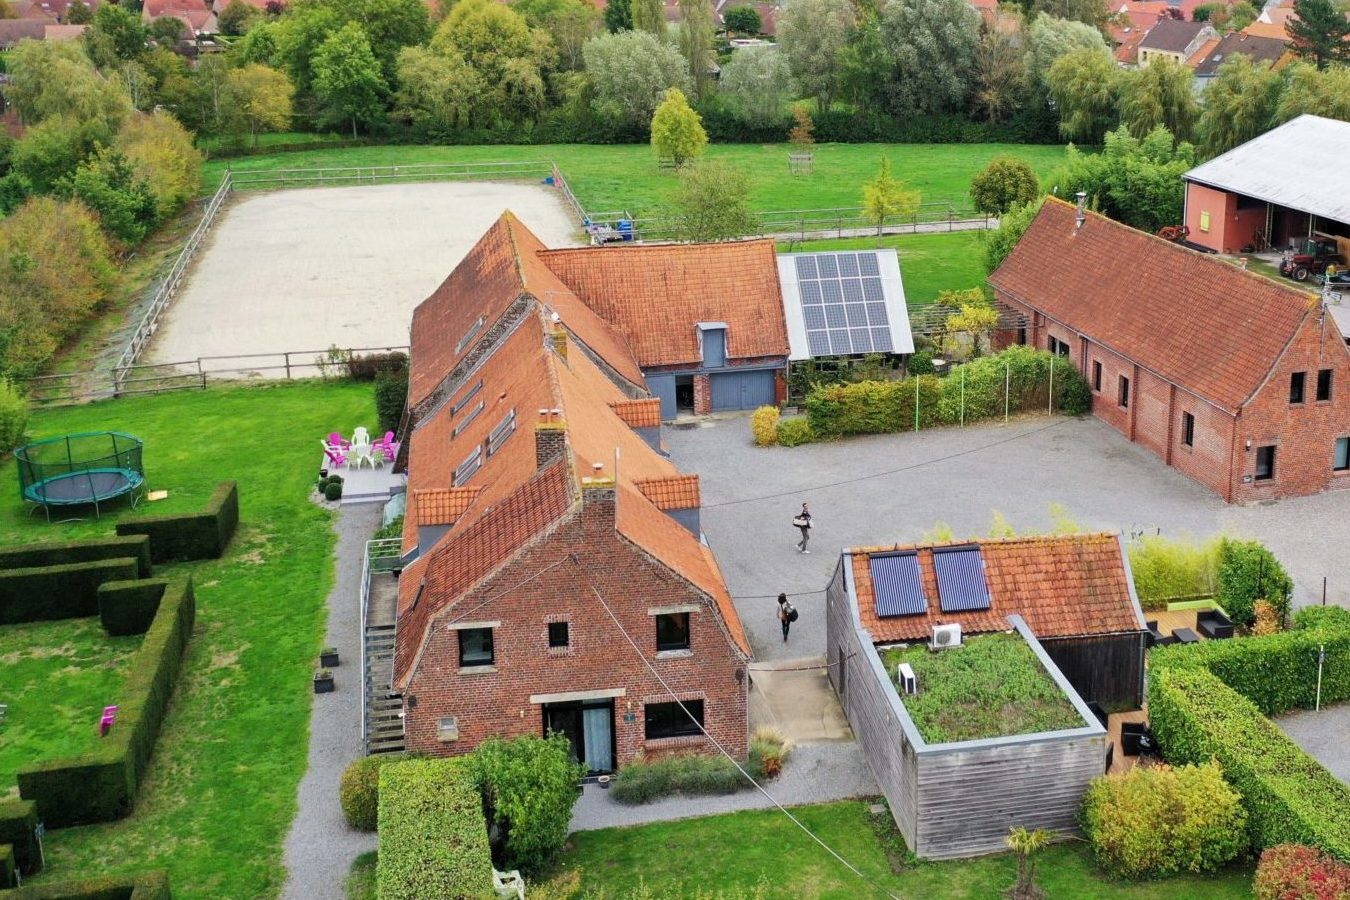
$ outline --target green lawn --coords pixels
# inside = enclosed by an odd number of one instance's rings
[[[322,642],[325,598],[333,580],[331,515],[305,499],[317,469],[316,437],[376,419],[369,384],[307,382],[166,394],[35,413],[29,428],[31,438],[110,428],[125,430],[146,440],[144,460],[149,488],[169,490],[169,500],[141,505],[142,513],[199,508],[220,479],[238,480],[242,521],[225,559],[155,569],[170,576],[191,572],[196,582],[197,624],[178,686],[133,816],[117,823],[48,832],[46,880],[164,865],[170,870],[175,898],[248,898],[276,896],[282,884],[281,845],[296,810],[296,787],[306,765],[312,669]],[[28,517],[19,501],[15,467],[7,460],[0,471],[0,542],[27,542],[113,532],[115,515],[71,525],[48,525],[40,513]],[[341,690],[359,689],[345,668],[339,674]]]
[[[1013,155],[1025,160],[1044,176],[1064,159],[1063,146],[990,144],[970,145],[830,144],[816,146],[813,174],[794,176],[787,172],[787,145],[722,144],[709,146],[707,156],[733,164],[749,177],[753,207],[759,210],[817,209],[860,206],[862,184],[874,175],[880,156],[889,157],[895,174],[920,191],[925,201],[950,200],[961,206],[968,205],[969,180],[997,156]],[[293,152],[208,161],[203,180],[207,192],[215,189],[226,166],[241,171],[455,162],[556,161],[583,206],[595,212],[625,209],[638,216],[655,210],[674,186],[674,174],[658,169],[651,147],[644,145],[430,146],[393,145]]]
[[[23,766],[37,760],[78,754],[94,749],[100,739],[97,728],[103,707],[117,702],[119,689],[125,678],[127,664],[144,636],[108,637],[96,617],[48,622],[0,625],[0,701],[9,705],[6,721],[0,725],[0,798],[17,797],[16,771]]]
[[[942,290],[960,290],[983,286],[986,275],[982,259],[984,232],[974,231],[952,232],[886,236],[879,241],[875,238],[852,238],[779,244],[783,252],[874,249],[881,247],[898,249],[907,306],[911,310],[931,304]]]
[[[555,885],[575,884],[573,890],[561,890],[556,896],[603,896],[609,900],[623,900],[646,888],[643,898],[688,898],[717,895],[746,896],[761,884],[766,898],[833,898],[849,900],[884,896],[879,890],[844,868],[777,811],[752,811],[644,826],[572,834],[562,861],[565,871],[581,877],[560,876]],[[870,816],[866,801],[843,802],[801,807],[792,810],[811,830],[888,892],[908,900],[993,900],[1015,881],[1016,861],[1009,854],[943,863],[912,863],[897,874],[891,866],[903,862],[903,846],[888,819]],[[1250,897],[1251,868],[1238,866],[1216,877],[1178,877],[1159,882],[1125,883],[1108,881],[1100,875],[1083,843],[1054,845],[1038,857],[1037,880],[1052,900],[1149,900],[1162,896],[1200,900]]]

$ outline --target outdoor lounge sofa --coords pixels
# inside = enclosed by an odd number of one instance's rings
[[[1175,638],[1170,635],[1163,635],[1159,629],[1157,620],[1146,621],[1147,633],[1147,647],[1160,646],[1164,646],[1175,642]]]
[[[1210,639],[1217,639],[1232,638],[1234,631],[1234,624],[1224,613],[1218,610],[1203,610],[1197,613],[1197,630]]]

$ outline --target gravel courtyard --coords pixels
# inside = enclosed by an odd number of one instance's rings
[[[941,520],[959,536],[987,534],[993,510],[999,510],[1019,532],[1049,528],[1051,502],[1060,503],[1083,528],[1204,538],[1222,532],[1264,540],[1289,569],[1296,582],[1296,606],[1321,601],[1322,577],[1328,576],[1328,602],[1350,605],[1350,576],[1344,575],[1344,549],[1350,545],[1350,491],[1248,507],[1228,506],[1204,488],[1165,466],[1153,454],[1096,420],[1026,416],[1010,422],[861,438],[792,448],[755,448],[750,441],[748,418],[738,415],[667,429],[665,437],[674,462],[683,470],[701,474],[704,531],[721,564],[760,661],[824,654],[823,593],[843,547],[917,541]],[[802,614],[784,645],[773,612],[778,591],[801,594],[793,600]],[[805,500],[815,517],[810,556],[796,552],[797,533],[789,521]]]
[[[407,345],[412,310],[441,283],[496,218],[509,208],[548,246],[575,245],[578,231],[555,190],[539,185],[471,182],[318,188],[237,194],[199,252],[193,271],[166,315],[143,362],[179,362],[201,357],[346,347]],[[214,367],[234,367],[235,362],[221,361]]]

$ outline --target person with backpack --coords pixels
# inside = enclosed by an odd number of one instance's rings
[[[800,513],[793,520],[793,525],[799,529],[801,535],[801,539],[797,545],[799,553],[806,554],[811,553],[807,547],[810,535],[810,530],[812,526],[812,516],[808,508],[807,503],[803,502]]]
[[[783,641],[787,642],[791,624],[798,618],[798,612],[788,601],[786,593],[780,593],[778,596],[778,616],[782,629]]]

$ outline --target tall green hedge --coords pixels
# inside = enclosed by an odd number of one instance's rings
[[[119,636],[141,634],[149,629],[158,610],[160,602],[169,583],[167,578],[104,582],[97,590],[100,621],[103,628],[110,635]]]
[[[1333,623],[1321,627],[1301,628],[1264,636],[1157,647],[1150,652],[1150,672],[1166,669],[1205,669],[1257,706],[1265,715],[1275,715],[1294,709],[1310,709],[1316,704],[1319,647],[1325,648],[1326,655],[1321,674],[1321,704],[1350,700],[1350,627]]]
[[[1236,623],[1249,627],[1255,619],[1255,600],[1264,599],[1271,603],[1282,619],[1287,615],[1293,590],[1292,579],[1271,552],[1259,542],[1225,538],[1220,541],[1217,576],[1216,601]]]
[[[1204,668],[1163,668],[1150,671],[1149,720],[1165,757],[1172,763],[1201,764],[1213,758],[1219,762],[1226,778],[1240,793],[1248,813],[1248,830],[1253,847],[1258,850],[1283,843],[1300,843],[1319,847],[1341,859],[1350,861],[1350,786],[1345,785],[1292,742],[1251,702]]]
[[[118,535],[65,541],[42,542],[0,549],[0,571],[16,568],[25,568],[60,565],[118,558],[135,558],[138,563],[137,577],[148,577],[152,574],[149,538],[145,535]]]
[[[0,889],[16,886],[18,878],[13,846],[9,844],[0,844]]]
[[[868,381],[818,386],[809,392],[804,405],[813,432],[822,438],[913,430],[916,426],[915,403],[918,407],[917,425],[920,429],[936,425],[972,422],[1003,415],[1006,400],[1010,413],[1049,408],[1053,388],[1055,409],[1074,416],[1090,409],[1090,391],[1086,382],[1069,360],[1027,347],[1018,346],[956,367],[945,377],[918,375],[902,381]]]
[[[144,534],[150,536],[152,561],[158,563],[180,560],[194,560],[218,558],[223,554],[237,527],[239,516],[237,482],[227,480],[218,486],[202,510],[197,512],[133,518],[120,521],[117,526],[118,535]]]
[[[112,820],[129,814],[134,805],[136,789],[149,762],[180,668],[183,655],[195,622],[195,600],[190,579],[172,583],[162,596],[157,614],[131,664],[121,694],[117,719],[113,729],[94,751],[77,756],[43,761],[20,770],[17,777],[21,796],[36,803],[39,814],[48,827],[58,828]]]
[[[157,869],[122,875],[98,877],[28,886],[9,891],[0,891],[0,900],[171,900],[172,895],[167,870]]]
[[[0,570],[0,625],[35,621],[92,616],[98,614],[98,587],[105,581],[135,579],[139,570],[139,562],[133,558],[115,558],[48,566]]]
[[[39,820],[35,805],[31,801],[21,800],[0,801],[0,844],[12,845],[14,860],[19,872],[26,876],[34,875],[42,870],[42,857],[35,832]]]
[[[470,767],[476,784],[484,798],[488,813],[505,837],[502,855],[503,868],[520,870],[530,876],[548,869],[566,841],[574,805],[579,796],[577,785],[586,772],[585,767],[574,761],[568,739],[563,734],[554,733],[546,737],[525,735],[507,739],[493,737],[479,745],[471,756]]]
[[[493,869],[482,802],[466,760],[455,758],[406,760],[383,767],[379,776],[379,849],[377,865],[378,896],[383,900],[421,900],[434,897],[440,900],[478,900],[492,894]]]

